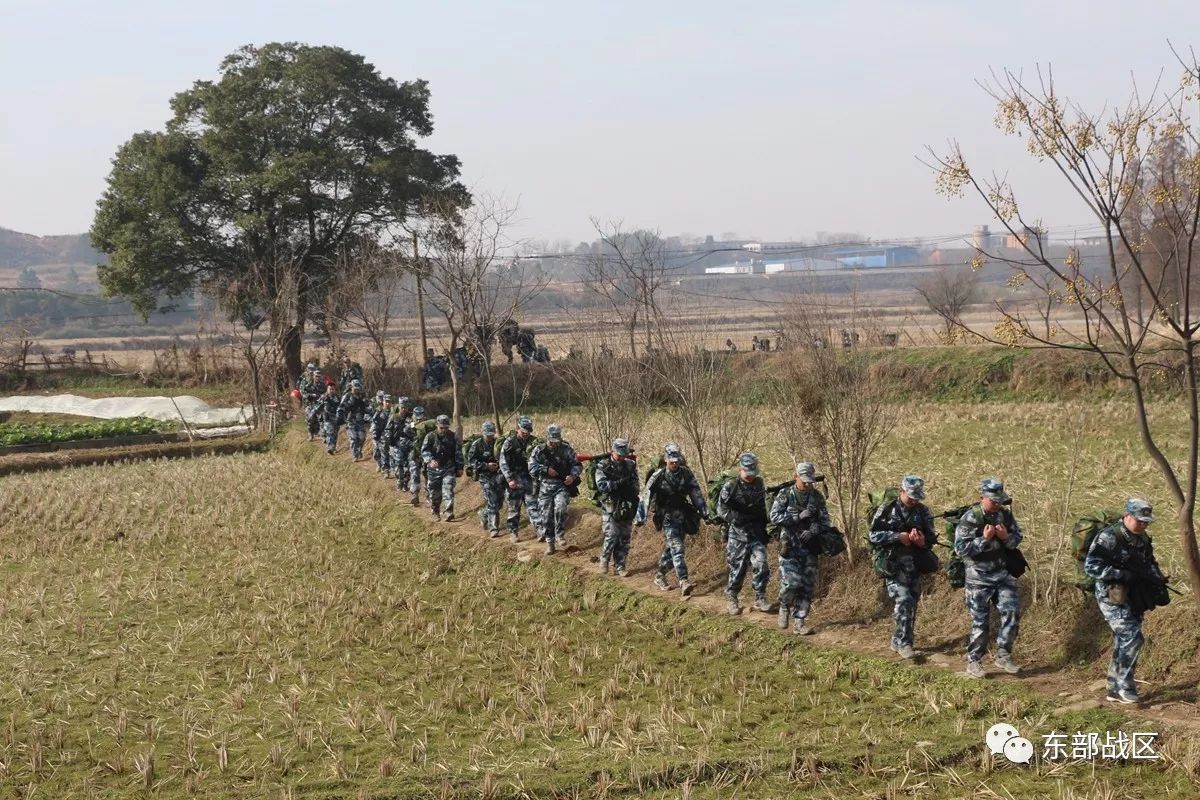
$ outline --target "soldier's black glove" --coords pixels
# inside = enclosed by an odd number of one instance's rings
[[[797,541],[801,544],[806,546],[810,544],[818,533],[815,527],[811,527],[801,532],[796,536]]]

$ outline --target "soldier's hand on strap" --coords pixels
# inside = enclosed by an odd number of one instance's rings
[[[514,490],[518,489],[518,482],[515,480],[509,480],[508,485],[509,489]]]
[[[487,470],[493,473],[498,472],[499,468],[497,463],[492,462],[487,465]]]
[[[429,467],[433,469],[437,469],[439,468],[438,461],[435,459],[431,459],[429,463]]]
[[[569,486],[573,485],[575,480],[573,475],[567,475],[563,480],[564,485]]]
[[[995,526],[989,524],[985,524],[983,531],[983,538],[986,540],[990,540],[994,538],[995,532]]]
[[[994,537],[1000,540],[1004,541],[1008,539],[1008,532],[1003,523],[1001,523],[994,526]]]
[[[558,474],[556,470],[552,467],[547,468],[547,476],[551,478],[557,478]]]

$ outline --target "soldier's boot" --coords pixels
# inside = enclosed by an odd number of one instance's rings
[[[782,630],[787,630],[788,626],[789,628],[791,611],[789,606],[781,602],[779,607],[777,619],[777,627]]]
[[[448,510],[445,514],[444,520],[447,522],[453,522],[457,519],[452,511]]]
[[[622,565],[615,566],[614,575],[618,577],[627,577],[627,571],[625,565]]]
[[[691,582],[685,579],[680,581],[680,588],[681,596],[685,599],[689,599],[693,590],[693,586]]]
[[[808,625],[805,618],[801,617],[796,617],[793,632],[795,635],[806,636],[813,633],[812,627]]]
[[[670,587],[667,582],[666,575],[659,571],[655,576],[653,582],[657,588],[663,591],[669,591]]]
[[[510,527],[509,532],[511,536],[513,542],[518,542],[519,538],[518,529],[515,527]]]
[[[546,537],[546,554],[549,555],[555,554],[556,550],[555,540],[554,537]]]
[[[903,644],[895,649],[897,653],[902,659],[909,660],[913,659],[915,656],[915,650],[910,644]]]
[[[440,513],[440,501],[435,502],[431,500],[431,507],[432,517],[434,522],[440,521],[441,516]]]
[[[1140,698],[1135,691],[1124,689],[1110,689],[1107,694],[1106,699],[1108,701],[1117,703],[1135,705],[1140,703]]]
[[[1004,671],[1009,674],[1018,674],[1022,668],[1013,661],[1010,654],[1005,652],[998,652],[994,660],[995,665]]]
[[[768,613],[771,611],[771,606],[765,595],[757,595],[752,607],[759,612]]]
[[[742,614],[742,608],[737,599],[733,597],[728,597],[726,605],[726,613],[732,616],[736,616]]]
[[[564,533],[560,533],[556,538],[556,542],[557,546],[561,548],[565,548],[567,544],[566,537]]]
[[[609,571],[609,559],[605,558],[602,558],[599,563],[599,570],[601,574],[607,575]]]
[[[981,664],[978,660],[968,660],[966,664],[965,674],[970,677],[980,679],[986,677],[986,673]]]

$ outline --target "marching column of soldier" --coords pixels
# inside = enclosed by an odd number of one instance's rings
[[[743,452],[734,468],[720,473],[705,492],[677,443],[667,443],[642,476],[629,440],[617,437],[606,454],[578,455],[556,423],[547,426],[544,437],[537,437],[532,418],[520,416],[514,430],[503,435],[490,420],[463,445],[444,414],[430,421],[421,407],[379,391],[372,400],[365,397],[361,367],[346,358],[336,382],[309,363],[293,394],[302,402],[310,441],[319,436],[330,454],[336,452],[340,427],[346,426],[353,461],[361,461],[366,434],[370,432],[377,471],[411,494],[411,505],[419,506],[422,481],[433,520],[454,521],[457,481],[465,475],[479,483],[484,505],[479,518],[491,538],[501,536],[501,521],[513,541],[519,541],[521,510],[549,555],[567,544],[569,502],[586,484],[600,513],[603,538],[599,556],[600,572],[626,577],[632,530],[651,520],[664,541],[652,583],[670,592],[669,574],[674,571],[681,598],[688,599],[693,588],[686,561],[687,539],[705,523],[721,527],[728,570],[725,592],[727,613],[742,614],[740,598],[747,576],[753,591],[752,610],[777,614],[779,628],[804,636],[814,632],[809,619],[822,556],[844,551],[844,538],[832,524],[819,484],[825,479],[811,462],[796,463],[793,479],[774,487],[765,486],[755,453]],[[928,509],[923,478],[906,474],[895,488],[871,495],[866,538],[894,612],[890,647],[903,659],[915,658],[914,631],[924,582],[943,567],[933,548],[947,548],[950,585],[962,589],[971,625],[965,656],[965,675],[986,678],[983,660],[992,642],[991,610],[998,613],[993,664],[1004,673],[1020,674],[1014,655],[1022,611],[1017,585],[1026,565],[1019,549],[1024,536],[1002,482],[990,477],[980,481],[978,501],[937,516]],[[1134,674],[1144,641],[1142,628],[1145,612],[1169,602],[1168,580],[1156,560],[1147,530],[1155,520],[1150,502],[1129,497],[1122,512],[1093,518],[1075,546],[1081,588],[1092,594],[1114,637],[1106,699],[1123,704],[1139,703]],[[772,576],[766,543],[779,539],[777,604],[773,606],[766,593]],[[944,518],[948,542],[939,542],[935,517]]]

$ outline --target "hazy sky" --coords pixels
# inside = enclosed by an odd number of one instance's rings
[[[519,199],[524,237],[591,239],[590,216],[681,233],[789,238],[825,231],[853,231],[882,238],[963,232],[989,219],[974,200],[950,202],[934,194],[931,173],[916,160],[926,147],[959,138],[973,165],[1008,173],[1027,193],[1026,207],[1055,229],[1089,223],[1085,210],[1061,190],[1052,175],[992,127],[993,104],[975,82],[997,66],[1027,70],[1050,62],[1063,92],[1097,105],[1127,98],[1133,76],[1148,87],[1165,67],[1167,84],[1179,75],[1168,45],[1199,46],[1200,3],[1192,2],[943,2],[707,2],[588,2],[315,2],[38,1],[0,0],[0,226],[42,235],[86,230],[115,149],[136,130],[160,128],[168,116],[168,98],[198,78],[213,78],[222,57],[243,44],[288,40],[337,45],[359,52],[391,78],[430,80],[436,131],[426,146],[460,156],[469,185]]]

